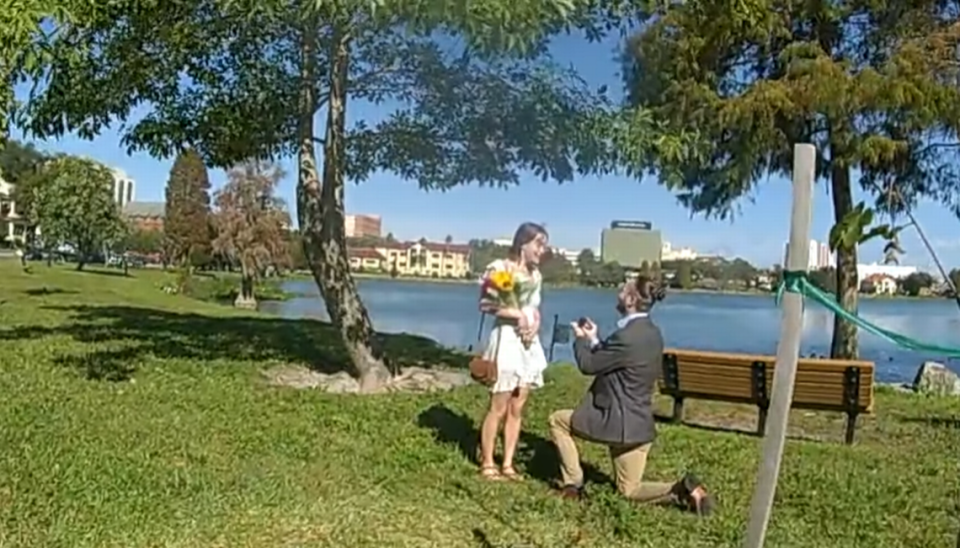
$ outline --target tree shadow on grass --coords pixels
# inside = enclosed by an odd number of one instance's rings
[[[33,297],[37,297],[53,295],[62,295],[77,294],[78,292],[74,290],[67,290],[55,287],[51,288],[45,286],[40,288],[27,289],[23,292],[28,296]]]
[[[748,426],[736,424],[712,424],[688,420],[676,423],[671,417],[655,414],[653,419],[659,424],[677,426],[706,432],[727,434],[755,438],[762,438],[763,434],[758,431],[756,426]],[[837,430],[836,432],[816,433],[804,432],[787,434],[785,439],[814,443],[831,443],[842,436],[843,431]]]
[[[923,417],[905,417],[900,419],[902,422],[910,424],[922,424],[922,425],[934,428],[960,430],[960,417],[947,417],[925,416]]]
[[[92,347],[81,354],[66,354],[57,357],[57,362],[81,370],[90,379],[125,380],[133,373],[138,362],[148,357],[205,361],[220,360],[291,363],[305,366],[323,373],[339,372],[349,368],[349,360],[338,334],[330,324],[310,319],[295,320],[264,316],[217,317],[128,306],[95,306],[61,307],[52,306],[45,309],[64,311],[70,319],[59,326],[26,326],[0,331],[0,340],[34,340],[54,336],[66,336]],[[396,366],[444,367],[465,368],[470,357],[445,349],[429,338],[406,334],[379,334],[388,359]]]
[[[82,270],[73,270],[80,274],[84,274],[97,275],[111,277],[131,277],[129,273],[125,273],[122,269],[116,270],[109,270],[105,268],[86,268]]]
[[[457,412],[442,404],[435,404],[418,415],[418,426],[432,430],[436,441],[443,444],[456,444],[462,455],[470,461],[476,463],[478,459],[479,430],[474,426],[474,421],[465,413]],[[522,465],[527,475],[551,486],[556,486],[559,476],[559,459],[554,443],[530,431],[522,431],[517,456],[518,463]],[[586,482],[594,483],[612,483],[612,478],[587,462],[582,464]]]

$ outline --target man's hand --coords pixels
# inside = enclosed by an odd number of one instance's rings
[[[595,323],[591,321],[588,317],[582,326],[577,322],[572,322],[571,327],[573,332],[577,338],[584,339],[591,341],[596,341],[598,338],[598,329]]]
[[[591,319],[587,318],[585,323],[582,329],[586,338],[593,342],[598,341],[598,327]]]

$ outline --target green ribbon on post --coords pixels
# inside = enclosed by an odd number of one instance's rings
[[[960,357],[960,348],[944,346],[923,342],[883,328],[845,310],[836,300],[834,296],[823,291],[814,285],[805,271],[782,271],[782,280],[778,286],[776,293],[776,302],[778,307],[784,292],[796,293],[811,299],[830,311],[866,331],[882,338],[896,345],[909,350],[927,352],[950,357]]]

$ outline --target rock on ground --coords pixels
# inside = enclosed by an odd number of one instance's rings
[[[330,374],[320,373],[301,366],[282,365],[274,367],[262,373],[270,385],[283,386],[299,389],[314,389],[332,393],[359,393],[359,382],[345,372]],[[469,385],[472,381],[468,372],[439,369],[429,369],[417,367],[411,367],[403,370],[400,375],[394,378],[384,388],[383,392],[406,392],[419,393],[448,391],[458,387]]]
[[[914,379],[913,387],[916,392],[922,394],[936,396],[960,396],[960,377],[944,365],[940,363],[931,361],[927,361],[920,366]]]

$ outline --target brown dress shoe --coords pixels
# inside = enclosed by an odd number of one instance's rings
[[[584,495],[582,487],[580,487],[573,485],[566,485],[558,488],[556,492],[562,499],[578,501],[582,500]]]
[[[701,481],[694,474],[686,474],[675,486],[674,495],[681,507],[702,517],[706,517],[712,513],[715,507],[715,502],[713,497],[709,494]]]

